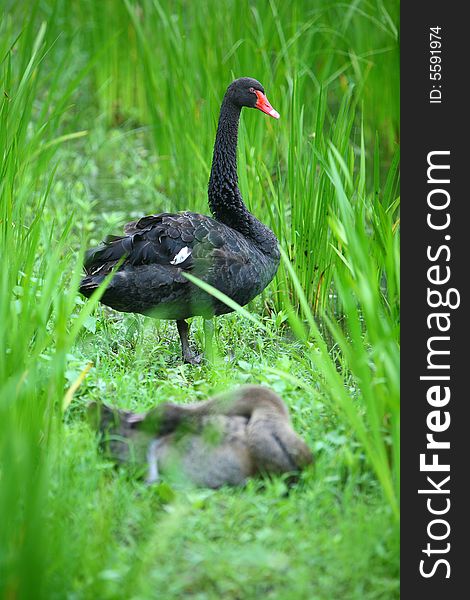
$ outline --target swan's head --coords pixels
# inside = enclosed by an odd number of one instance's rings
[[[267,98],[263,87],[260,82],[252,78],[244,77],[236,80],[231,83],[227,90],[226,95],[233,103],[240,107],[256,108],[269,115],[277,119],[280,117],[279,113],[272,107]]]

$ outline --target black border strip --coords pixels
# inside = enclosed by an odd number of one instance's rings
[[[402,375],[401,476],[401,598],[406,599],[461,598],[470,569],[466,541],[468,527],[467,508],[470,504],[466,489],[470,474],[468,464],[470,437],[468,410],[470,399],[466,375],[470,329],[466,312],[468,305],[469,252],[466,245],[470,235],[464,212],[470,203],[467,179],[470,174],[469,151],[463,147],[469,137],[468,64],[470,30],[458,3],[431,1],[423,3],[403,2],[401,8],[401,95],[402,201],[402,335],[401,358]],[[430,33],[430,27],[441,27],[441,79],[430,80],[431,60]],[[450,304],[456,304],[459,294],[460,306],[454,309],[442,306],[432,309],[428,302],[428,288],[440,291],[444,298],[450,287],[458,291],[449,295]],[[427,449],[427,434],[433,433],[429,427],[443,427],[449,417],[450,425],[441,432],[434,432],[434,439],[450,443],[450,449]],[[439,464],[449,464],[450,471],[420,471],[420,454],[426,454],[425,463],[432,463],[434,453]],[[428,207],[428,193],[434,189],[430,202],[446,204],[447,194],[450,198],[449,206],[441,211]],[[428,159],[435,163],[450,165],[450,170],[430,170],[430,183],[427,177]],[[448,332],[439,331],[436,316],[427,322],[429,315],[436,312],[447,313],[439,322],[442,328],[450,324]],[[442,102],[430,103],[430,90],[442,91]],[[445,229],[432,229],[427,222],[429,212],[432,223],[439,225],[451,221]],[[432,349],[449,350],[449,354],[429,355],[428,342]],[[443,280],[451,272],[448,283],[430,284],[429,277]],[[444,386],[449,386],[450,400],[438,406],[445,393]],[[450,376],[450,380],[429,380],[419,376]],[[429,339],[434,336],[449,336],[449,340]],[[434,365],[451,367],[431,369],[427,359]],[[449,151],[449,154],[428,154],[434,151]],[[439,304],[439,296],[435,293],[431,301]],[[427,392],[431,386],[439,386],[432,392]],[[419,495],[418,489],[431,491]],[[428,419],[431,411],[440,411]],[[433,92],[435,101],[440,94]],[[448,176],[450,183],[442,183]],[[431,576],[420,575],[421,570]]]

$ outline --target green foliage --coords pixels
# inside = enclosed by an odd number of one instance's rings
[[[381,1],[344,3],[229,0],[200,2],[170,0],[36,1],[3,2],[0,23],[0,523],[0,598],[174,598],[184,596],[199,598],[397,598],[397,565],[399,474],[399,318],[398,71],[398,3]],[[244,75],[260,78],[281,118],[277,123],[255,111],[243,112],[239,146],[240,188],[251,210],[276,231],[284,252],[277,278],[264,294],[240,312],[217,319],[214,362],[197,367],[181,364],[174,325],[115,313],[76,295],[84,249],[141,214],[186,208],[207,212],[206,189],[220,100],[230,79]],[[245,489],[211,492],[160,485],[148,490],[129,469],[115,469],[98,453],[96,439],[85,420],[85,405],[93,399],[140,411],[162,401],[189,402],[244,382],[259,382],[275,388],[289,404],[295,426],[316,454],[316,465],[291,489],[283,479],[250,483]],[[202,323],[193,322],[194,341],[203,345]]]

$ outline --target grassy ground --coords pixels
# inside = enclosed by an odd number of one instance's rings
[[[6,2],[0,24],[0,77],[3,94],[0,107],[0,245],[2,265],[0,284],[0,594],[7,598],[215,598],[386,599],[398,597],[399,406],[398,401],[399,280],[398,89],[397,3],[393,2],[313,3],[300,0],[291,3],[115,1],[47,2]],[[220,97],[233,76],[252,75],[261,80],[282,119],[277,123],[252,110],[243,113],[239,153],[240,187],[252,211],[275,230],[284,252],[283,265],[269,289],[247,307],[251,316],[235,313],[216,320],[216,356],[213,364],[182,365],[175,324],[115,313],[76,294],[84,248],[121,229],[124,223],[143,214],[188,208],[207,213],[205,192]],[[163,483],[147,489],[132,468],[116,468],[99,453],[96,438],[84,415],[92,399],[139,411],[163,401],[190,402],[247,381],[272,386],[289,405],[295,426],[315,453],[316,462],[292,488],[282,478],[252,482],[241,490],[193,490]],[[203,346],[202,323],[195,318],[192,328],[193,343]]]
[[[230,356],[230,361],[221,356],[214,366],[195,367],[180,364],[178,339],[172,325],[159,325],[131,316],[111,318],[104,314],[98,316],[96,334],[83,333],[76,347],[66,376],[74,382],[86,359],[95,362],[67,416],[68,429],[64,450],[66,465],[61,488],[68,490],[69,497],[59,497],[74,539],[79,539],[73,556],[67,555],[55,574],[60,582],[72,564],[80,594],[97,594],[101,597],[137,597],[254,598],[263,595],[274,598],[397,598],[397,549],[396,523],[376,481],[365,466],[363,452],[344,423],[323,401],[320,393],[312,396],[287,379],[285,372],[303,380],[311,370],[306,362],[303,346],[272,320],[266,320],[272,336],[256,335],[250,322],[237,315],[218,320],[218,347]],[[126,468],[116,471],[96,454],[96,443],[80,417],[86,402],[95,398],[139,411],[161,400],[180,402],[206,398],[211,392],[249,381],[269,385],[279,392],[290,406],[295,426],[316,453],[316,465],[290,490],[282,480],[251,482],[245,489],[212,491],[171,488],[166,483],[149,490]],[[315,385],[315,377],[306,384]],[[203,333],[197,329],[196,340]]]

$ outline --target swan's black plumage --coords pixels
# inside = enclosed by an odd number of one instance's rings
[[[147,216],[126,225],[124,236],[109,236],[102,245],[87,252],[85,263],[86,276],[81,281],[80,292],[89,297],[117,264],[122,261],[102,297],[101,302],[119,311],[149,314],[160,318],[177,319],[185,359],[191,362],[195,359],[190,350],[187,339],[187,327],[183,320],[192,316],[201,315],[207,318],[232,311],[229,307],[204,292],[185,277],[183,273],[188,272],[212,285],[241,305],[245,305],[265,288],[275,275],[280,259],[277,240],[273,233],[247,210],[238,188],[236,152],[239,119],[242,106],[257,107],[274,116],[278,116],[267,101],[260,83],[250,77],[235,80],[228,88],[222,104],[215,144],[208,191],[209,203],[213,218],[192,212],[168,213]],[[259,105],[260,96],[265,104]]]

